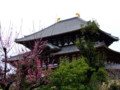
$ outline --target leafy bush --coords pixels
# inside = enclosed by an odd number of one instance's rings
[[[93,74],[92,74],[90,79],[89,86],[90,86],[92,90],[99,90],[100,87],[98,86],[102,85],[103,82],[107,82],[108,78],[107,77],[108,74],[106,70],[104,69],[106,68],[100,67],[98,71],[97,72],[93,72]]]
[[[88,71],[91,70],[91,69],[87,63],[86,64],[85,58],[81,57],[83,58],[81,58],[78,60],[74,60],[73,62],[65,64],[66,65],[61,65],[57,70],[52,73],[54,73],[51,77],[50,79],[52,83],[49,85],[45,85],[47,86],[40,87],[40,89],[44,89],[42,90],[49,88],[51,88],[51,90],[55,89],[56,90],[78,90],[76,89],[83,90],[87,90],[88,88],[86,84],[87,83],[86,81],[88,77],[87,74]]]
[[[88,65],[86,62],[84,57],[81,58],[77,60],[72,61],[74,62],[63,64],[65,65],[61,65],[56,71],[53,71],[53,75],[50,77],[48,78],[51,80],[51,84],[46,85],[39,87],[41,90],[48,90],[46,89],[53,90],[97,90],[99,89],[99,85],[103,83],[101,82],[106,82],[107,80],[107,74],[106,70],[102,67],[96,72],[96,70]],[[92,72],[92,74],[90,77],[90,73]]]
[[[57,86],[55,87],[62,90],[63,89],[71,88],[72,89],[80,88],[78,89],[85,89],[86,87],[87,86],[83,84],[87,83],[85,82],[87,78],[87,71],[91,69],[85,61],[85,60],[86,59],[82,58],[78,60],[75,60],[71,63],[69,63],[60,67],[52,77],[52,82],[54,86]]]

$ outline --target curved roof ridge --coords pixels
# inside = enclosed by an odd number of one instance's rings
[[[63,20],[60,21],[48,26],[47,27],[40,30],[36,32],[29,35],[24,36],[24,37],[28,37],[35,34],[39,32],[41,32],[50,27],[54,26],[56,24],[60,23],[73,19],[77,18],[83,20],[84,21],[86,21],[82,19],[77,17],[72,17],[74,18],[71,18]]]
[[[20,43],[18,42],[28,41],[36,39],[48,37],[62,34],[75,31],[78,30],[80,30],[82,28],[82,24],[86,25],[87,23],[88,22],[84,20],[81,18],[77,17],[73,17],[68,19],[62,20],[51,25],[47,27],[32,34],[26,36],[22,38],[16,39],[15,42],[16,42]],[[120,40],[118,38],[111,35],[101,30],[100,31],[102,32],[113,39],[115,41]]]
[[[63,20],[62,20],[51,25],[41,30],[29,35],[25,36],[22,38],[17,39],[15,40],[16,42],[25,41],[36,39],[40,38],[41,37],[46,37],[60,34],[68,32],[79,29],[81,28],[80,24],[84,24],[88,23],[84,20],[78,17],[74,17],[72,18],[67,19]]]
[[[81,21],[87,22],[81,18],[76,17],[72,17],[74,18],[71,18],[63,20],[60,21],[48,26],[49,27],[44,28],[39,31],[36,32],[29,35],[23,37],[28,37],[37,33],[40,32],[44,31],[46,29],[56,25],[56,24],[60,23],[74,19],[83,20]]]

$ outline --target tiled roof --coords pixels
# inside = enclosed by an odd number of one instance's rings
[[[58,52],[52,53],[50,54],[53,55],[57,55],[66,54],[70,53],[79,52],[79,49],[74,45],[70,46],[62,47]],[[19,60],[23,59],[22,55],[15,55],[17,56],[12,56],[12,57],[8,59],[8,61],[12,61]]]
[[[70,46],[66,46],[59,48],[61,49],[53,53],[50,54],[53,55],[63,55],[64,53],[64,55],[67,54],[78,52],[81,51],[76,47],[78,46],[72,45]],[[101,47],[105,49],[105,51],[106,49],[108,53],[109,52],[107,56],[110,57],[112,56],[109,56],[109,53],[113,53],[118,56],[115,57],[118,58],[120,57],[120,52],[117,52],[112,50],[105,46],[104,42],[101,42],[97,44],[96,43],[95,48],[101,49]],[[23,59],[22,55],[18,55],[16,56],[12,56],[12,57],[7,60],[9,61],[13,61]],[[116,59],[113,61],[120,63],[120,61],[117,59]],[[108,65],[106,68],[109,67]],[[51,47],[51,49],[52,49],[52,48]],[[4,61],[4,60],[3,59],[3,61]],[[116,60],[118,61],[115,61]]]
[[[104,66],[106,67],[104,68],[109,69],[120,69],[120,64],[108,64]]]
[[[84,20],[78,17],[74,17],[72,18],[60,21],[44,29],[30,35],[26,36],[22,38],[17,39],[14,41],[19,42],[20,42],[32,40],[41,38],[53,36],[58,35],[65,33],[71,32],[81,29],[83,25],[87,25],[87,21]],[[115,40],[115,41],[119,39],[118,38],[113,36],[112,35],[101,30],[100,29],[101,32]]]
[[[42,37],[47,37],[61,34],[74,31],[83,28],[80,26],[87,23],[87,22],[80,18],[76,17],[75,17],[73,18],[72,18],[60,21],[44,29],[32,34],[19,39],[16,39],[16,42],[25,41],[27,41],[41,38]]]
[[[68,46],[62,47],[60,51],[50,54],[53,55],[58,55],[67,54],[77,52],[81,51],[76,47],[78,46],[72,45],[70,46]]]

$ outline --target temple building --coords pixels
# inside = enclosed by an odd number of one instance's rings
[[[52,25],[48,27],[30,35],[26,36],[22,38],[16,39],[15,42],[21,44],[30,49],[34,49],[33,48],[35,41],[40,39],[41,38],[48,41],[47,45],[49,49],[49,53],[47,55],[46,59],[45,59],[48,64],[51,64],[54,57],[54,63],[56,63],[58,64],[60,59],[58,58],[63,57],[69,57],[70,62],[73,58],[78,58],[82,55],[80,55],[80,51],[75,44],[75,41],[81,37],[79,33],[82,28],[83,24],[85,26],[87,25],[87,21],[86,21],[79,17],[73,17],[68,19],[59,21]],[[99,43],[94,46],[97,48],[98,48],[98,50],[104,51],[106,53],[107,57],[107,63],[112,63],[116,64],[120,63],[120,53],[110,49],[109,46],[114,42],[119,40],[118,37],[113,36],[110,34],[105,32],[100,29],[99,30],[100,35],[98,41]],[[19,60],[20,57],[16,56],[14,56],[9,59],[9,62],[11,62],[11,63],[17,60]],[[109,70],[109,67],[105,67],[108,68]]]

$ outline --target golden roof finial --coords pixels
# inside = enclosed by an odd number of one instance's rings
[[[80,14],[78,13],[76,13],[76,17],[80,17]]]
[[[57,18],[57,22],[61,21],[60,20],[60,18]]]

